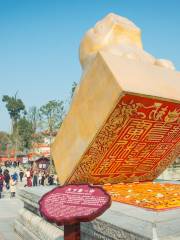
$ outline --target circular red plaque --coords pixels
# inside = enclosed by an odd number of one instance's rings
[[[110,207],[111,203],[111,199],[109,195],[100,187],[83,184],[81,185],[68,185],[61,187],[54,188],[54,189],[47,193],[41,198],[39,202],[40,208],[40,213],[45,219],[58,225],[65,225],[72,224],[80,222],[85,222],[90,221],[101,215],[104,211]]]

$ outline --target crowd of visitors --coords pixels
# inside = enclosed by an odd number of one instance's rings
[[[53,185],[57,185],[58,183],[57,179],[57,175],[51,174],[48,173],[48,171],[40,170],[33,170],[32,168],[26,169],[25,169],[17,164],[14,168],[14,165],[9,166],[5,165],[2,169],[0,165],[0,198],[2,198],[2,192],[6,192],[10,193],[10,197],[12,198],[16,196],[16,187],[19,181],[22,185],[20,186],[29,187],[44,186]],[[13,166],[13,169],[12,170],[12,166]]]
[[[52,174],[50,174],[46,171],[38,170],[29,169],[25,172],[25,176],[27,180],[27,182],[25,186],[29,187],[34,186],[34,187],[37,186],[41,186],[56,185],[57,183],[57,176]]]
[[[9,161],[5,161],[5,166],[6,168],[11,167],[17,168],[16,167],[18,166],[19,168],[19,163],[20,165],[19,161],[13,161],[15,162]]]
[[[0,199],[2,196],[3,188],[5,187],[6,190],[10,190],[10,195],[11,197],[15,197],[16,190],[16,186],[18,179],[18,175],[15,171],[11,176],[8,169],[2,170],[0,166]]]

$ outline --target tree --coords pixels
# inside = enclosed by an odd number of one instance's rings
[[[2,153],[6,151],[10,142],[10,137],[8,133],[1,131],[0,134],[0,152],[2,152]]]
[[[37,131],[41,126],[40,116],[40,112],[38,108],[36,106],[32,106],[29,110],[27,115],[29,122],[31,122],[34,133],[38,132]]]
[[[33,132],[34,134],[32,123],[28,121],[25,117],[24,117],[20,119],[17,124],[19,138],[20,144],[20,150],[22,150],[22,151],[26,149],[27,150],[31,148],[31,146],[33,138]]]
[[[18,132],[17,123],[21,116],[21,113],[24,113],[25,115],[25,106],[21,99],[17,99],[17,94],[16,92],[15,96],[10,97],[12,96],[5,95],[3,96],[2,101],[6,103],[6,107],[9,113],[12,123],[12,134],[11,138],[13,145],[14,143],[15,151],[15,161],[17,156],[18,143],[19,139],[17,138],[19,137]]]
[[[43,105],[40,109],[40,113],[41,119],[43,122],[44,128],[48,131],[50,135],[57,131],[57,130],[60,126],[62,122],[64,114],[64,105],[63,101],[50,100],[47,104]]]
[[[56,133],[59,128],[60,127],[63,120],[64,114],[64,102],[62,101],[51,100],[40,108],[41,118],[43,122],[44,127],[47,133],[48,136],[49,134],[50,146],[52,142],[52,138],[54,134],[55,133]],[[53,162],[51,158],[51,153],[50,154],[50,171],[54,171]],[[50,150],[51,151],[51,147]]]
[[[5,95],[3,96],[2,101],[6,103],[6,107],[9,113],[12,123],[12,133],[15,133],[17,122],[21,115],[21,112],[25,112],[25,108],[24,104],[21,99],[17,99],[16,96],[18,94],[14,94],[16,95],[11,97],[7,95]]]

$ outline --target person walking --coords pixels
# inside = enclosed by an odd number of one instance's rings
[[[0,199],[2,196],[3,187],[4,181],[4,177],[2,173],[2,168],[0,171]]]

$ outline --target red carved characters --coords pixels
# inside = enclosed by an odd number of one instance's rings
[[[154,180],[159,175],[173,162],[180,152],[180,108],[178,103],[146,97],[126,94],[122,97],[105,124],[84,155],[79,164],[67,182],[70,183],[75,183],[92,182],[98,184],[102,184],[107,182],[111,183],[126,182],[141,181],[141,182]]]

